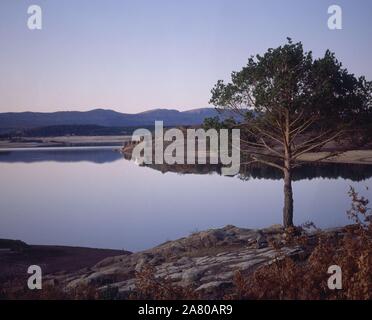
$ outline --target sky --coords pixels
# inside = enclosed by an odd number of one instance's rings
[[[156,108],[166,108],[184,110],[208,106],[211,89],[219,79],[228,80],[232,71],[241,69],[251,55],[264,53],[269,47],[276,47],[286,42],[286,37],[291,37],[295,41],[302,41],[306,50],[312,50],[315,57],[321,56],[327,49],[331,49],[350,72],[372,79],[372,0],[339,1],[316,0],[312,1],[298,0],[77,0],[0,0],[0,112],[79,110],[83,111],[95,108],[112,109],[121,112],[134,113]],[[328,7],[337,3],[342,9],[342,30],[331,30],[327,27]],[[34,4],[42,8],[42,30],[31,30],[27,28],[28,7]]]

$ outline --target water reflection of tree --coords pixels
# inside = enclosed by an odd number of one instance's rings
[[[338,179],[338,178],[347,179],[354,181],[362,181],[372,177],[372,165],[331,163],[323,163],[321,164],[305,164],[301,167],[294,169],[293,176],[293,181],[305,180],[309,180],[317,178]],[[241,168],[241,171],[238,177],[244,180],[255,179],[264,179],[279,180],[283,178],[281,171],[275,168],[266,166],[247,166]]]
[[[294,170],[293,177],[293,181],[308,180],[317,178],[336,179],[340,178],[355,181],[362,181],[372,177],[372,165],[354,164],[343,164],[326,163],[313,165],[315,164],[304,165]],[[163,173],[171,172],[181,174],[221,174],[221,166],[217,165],[204,165],[200,164],[192,165],[174,165],[162,164],[160,165],[149,165],[146,166]],[[242,166],[238,177],[243,180],[258,179],[262,179],[279,180],[283,178],[281,171],[273,167],[261,165],[252,165],[250,166]]]
[[[372,177],[372,165],[360,164],[332,163],[303,163],[303,165],[294,169],[293,174],[293,181],[305,180],[309,180],[317,178],[334,179],[347,179],[358,182],[368,179]],[[161,164],[157,165],[153,164],[146,166],[159,171],[163,173],[172,172],[180,174],[221,174],[221,165],[199,164],[189,165],[191,164],[174,164],[176,165]],[[283,179],[283,175],[282,171],[271,166],[267,166],[257,163],[256,164],[242,165],[239,172],[238,177],[243,180],[256,179],[263,179],[278,180]],[[132,156],[129,154],[123,154],[125,159],[130,160]]]

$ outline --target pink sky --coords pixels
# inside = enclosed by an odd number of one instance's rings
[[[147,1],[143,0],[115,0],[99,1],[77,0],[51,1],[1,0],[0,5],[0,39],[2,43],[0,53],[0,112],[32,111],[83,110],[103,108],[132,113],[155,108],[172,108],[183,110],[208,106],[211,89],[218,79],[228,79],[231,72],[244,66],[249,56],[283,44],[289,35],[296,41],[302,41],[307,50],[313,50],[315,56],[322,55],[327,48],[331,49],[351,72],[372,79],[372,69],[370,58],[372,50],[371,1],[361,0],[355,5],[349,1],[338,1],[344,12],[343,30],[331,31],[327,27],[329,1],[319,0],[314,3],[291,0],[278,1],[274,0],[235,0],[176,1],[166,0]],[[31,32],[27,27],[27,9],[30,4],[39,4],[43,11],[43,30]]]

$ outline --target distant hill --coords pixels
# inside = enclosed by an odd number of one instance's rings
[[[201,108],[182,112],[177,110],[163,109],[156,109],[134,114],[120,113],[112,110],[96,109],[84,112],[76,111],[65,111],[49,113],[32,112],[8,113],[0,113],[0,132],[4,133],[10,129],[24,129],[50,126],[73,125],[92,125],[108,127],[129,127],[148,126],[153,125],[155,120],[163,120],[165,126],[186,125],[200,125],[206,117],[213,117],[219,114],[214,108]]]

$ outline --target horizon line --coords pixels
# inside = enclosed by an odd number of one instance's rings
[[[215,107],[211,106],[207,106],[205,107],[200,107],[189,109],[184,110],[180,110],[175,108],[166,108],[156,107],[144,110],[145,111],[135,112],[126,112],[118,111],[114,109],[98,107],[92,107],[92,109],[84,110],[72,110],[68,109],[49,111],[32,111],[28,110],[22,111],[8,111],[0,112],[0,114],[13,113],[40,113],[44,114],[49,113],[72,112],[78,112],[82,113],[87,112],[102,110],[103,111],[111,111],[122,114],[132,114],[132,115],[144,113],[152,111],[163,110],[171,111],[184,112],[195,111],[203,109],[216,109]]]

